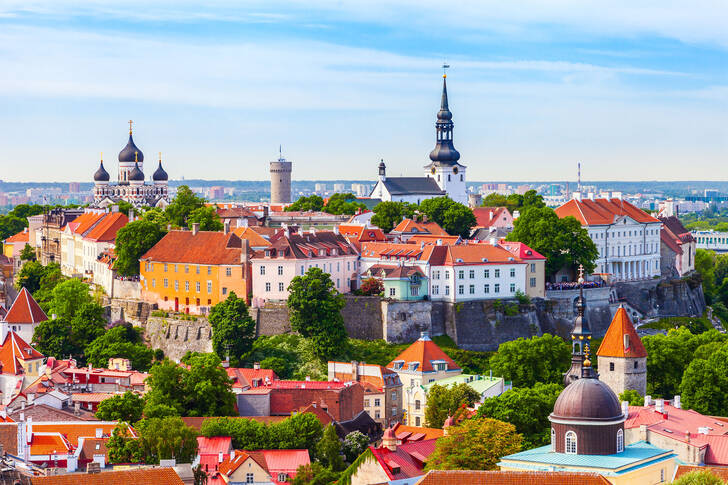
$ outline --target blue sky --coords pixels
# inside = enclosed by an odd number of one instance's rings
[[[264,179],[280,144],[294,166],[294,179],[374,179],[379,158],[386,159],[389,174],[419,175],[434,143],[434,123],[441,87],[441,63],[449,62],[448,85],[455,126],[455,142],[471,180],[574,180],[578,160],[586,180],[724,180],[728,148],[728,9],[726,1],[570,1],[368,1],[206,2],[204,7],[186,1],[146,2],[3,0],[0,9],[0,179],[48,181],[90,180],[101,151],[113,175],[118,153],[126,142],[127,119],[135,120],[135,139],[150,162],[160,150],[171,178]]]

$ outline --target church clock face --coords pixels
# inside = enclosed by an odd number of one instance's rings
[[[436,173],[436,168],[434,167],[431,168],[431,173],[434,174]]]
[[[458,167],[454,167],[453,169],[453,173],[456,174],[458,173]]]

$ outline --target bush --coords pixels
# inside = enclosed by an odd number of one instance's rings
[[[515,298],[517,299],[520,304],[529,304],[532,302],[531,301],[530,297],[520,290],[517,290],[515,294]]]
[[[519,306],[516,304],[510,304],[505,306],[504,313],[507,316],[517,316],[519,313]]]

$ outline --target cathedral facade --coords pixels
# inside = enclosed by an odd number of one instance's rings
[[[144,166],[144,156],[141,150],[134,144],[130,122],[129,138],[127,144],[118,155],[118,177],[116,182],[110,182],[110,176],[104,166],[102,158],[99,168],[94,175],[94,205],[98,207],[107,207],[123,200],[130,203],[135,207],[165,207],[169,204],[168,189],[168,175],[162,167],[160,154],[159,164],[150,181],[146,182],[143,170]]]

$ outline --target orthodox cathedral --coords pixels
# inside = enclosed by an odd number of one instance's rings
[[[453,146],[453,127],[452,114],[449,108],[446,81],[446,74],[443,74],[443,87],[441,99],[441,107],[437,115],[437,120],[435,124],[436,134],[436,145],[429,155],[431,162],[425,166],[425,177],[386,177],[386,165],[381,161],[379,165],[379,179],[369,197],[389,201],[408,202],[418,204],[423,200],[436,197],[447,196],[457,202],[468,205],[465,175],[466,167],[459,163],[460,154]]]
[[[161,158],[161,152],[158,166],[151,178],[151,183],[146,183],[143,168],[144,156],[141,150],[135,145],[132,135],[132,122],[130,121],[129,137],[127,145],[122,149],[118,156],[118,181],[110,184],[110,176],[104,167],[103,158],[94,176],[94,205],[100,207],[107,207],[121,200],[126,201],[136,207],[146,206],[153,207],[166,207],[169,201],[168,196],[168,175],[162,167]]]

